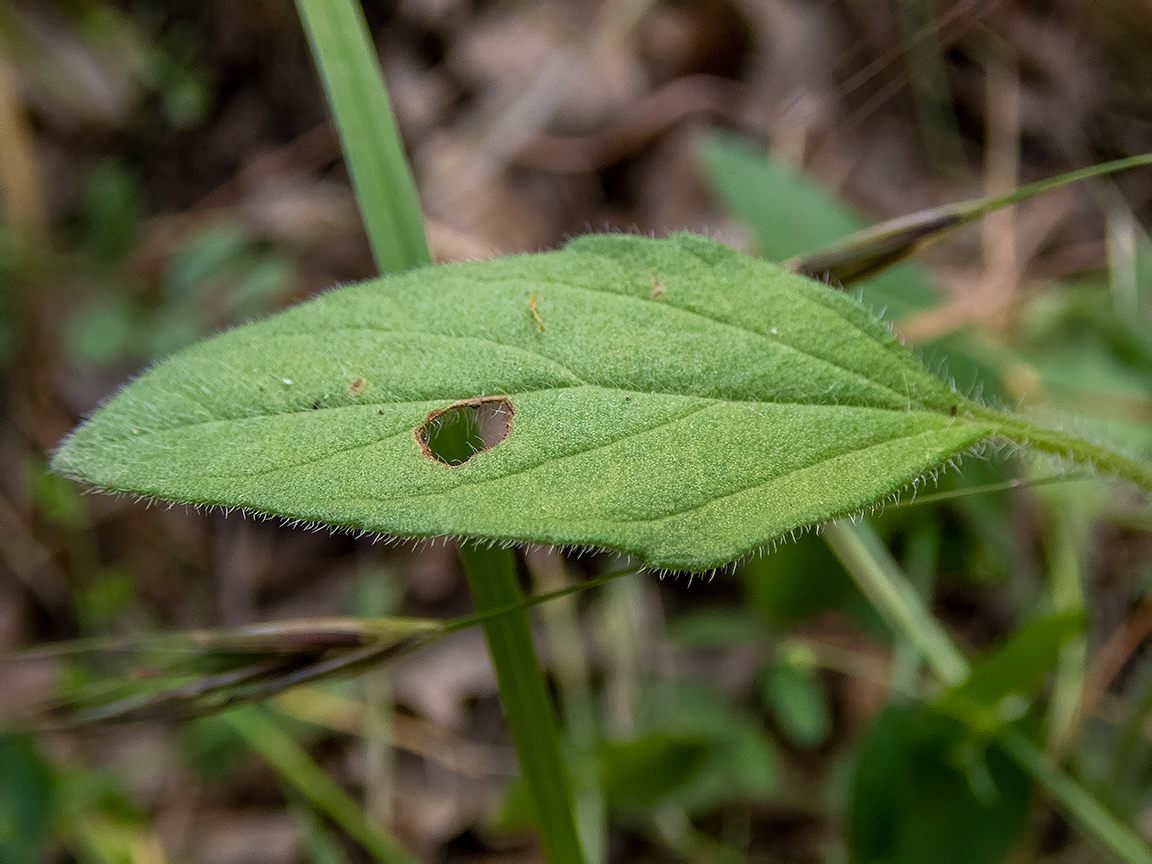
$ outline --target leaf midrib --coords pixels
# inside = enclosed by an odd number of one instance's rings
[[[720,404],[742,404],[724,400],[715,400],[704,397],[683,397],[688,398],[705,399],[708,403],[678,417],[662,421],[650,427],[629,432],[613,440],[599,443],[584,449],[563,454],[499,476],[480,479],[468,484],[473,486],[523,474],[543,466],[595,451],[678,422],[702,411]],[[363,442],[334,450],[330,450],[315,458],[295,463],[278,465],[266,470],[241,473],[213,473],[203,472],[202,476],[220,479],[233,479],[237,477],[262,477],[281,471],[319,464],[326,460],[345,453],[372,446],[401,437],[413,435],[414,427],[401,430],[367,442]],[[546,390],[523,391],[517,395],[523,395],[545,393],[572,388],[550,388]],[[425,404],[423,401],[410,403],[373,403],[362,406],[344,406],[345,408],[372,407],[376,404]],[[170,433],[184,427],[133,436],[132,440],[140,440],[146,434],[157,434]],[[445,466],[446,470],[457,470],[460,466]],[[431,495],[442,494],[442,492],[419,493]],[[238,422],[236,421],[213,421],[223,423]],[[324,409],[331,412],[342,409]],[[270,417],[289,415],[266,415]],[[748,404],[764,404],[752,402]],[[584,385],[594,387],[597,385]]]
[[[474,488],[530,473],[538,469],[592,453],[687,420],[700,413],[719,406],[760,405],[765,403],[733,400],[707,400],[706,404],[675,418],[665,420],[643,429],[630,431],[616,438],[598,443],[589,447],[555,456],[499,475],[469,480],[460,485]],[[318,464],[345,453],[373,446],[411,434],[412,430],[405,429],[374,440],[327,452],[320,457],[286,465],[280,465],[264,471],[243,473],[206,473],[202,476],[220,479],[251,478],[266,476],[282,471]],[[618,522],[650,522],[665,518],[671,518],[708,506],[716,501],[776,482],[796,472],[806,470],[826,460],[820,459],[776,475],[766,480],[719,495],[700,504],[678,511],[672,511],[665,517],[612,520]],[[826,458],[833,459],[852,454],[866,453],[871,449],[929,434],[934,430],[922,430],[906,435],[895,436],[864,447],[851,448]],[[452,490],[441,489],[427,492],[398,494],[385,499],[371,498],[367,499],[379,502],[409,501],[440,496],[460,487],[452,487]],[[825,406],[831,408],[845,408],[856,411],[861,406]],[[551,391],[526,391],[530,393],[539,393]],[[869,408],[863,410],[894,410]],[[929,415],[936,412],[924,411]]]
[[[766,486],[795,474],[809,469],[822,462],[854,454],[859,454],[900,441],[907,440],[927,434],[921,431],[912,434],[896,436],[862,447],[847,451],[791,469],[768,479],[718,495],[702,503],[655,517],[616,518],[610,519],[594,517],[564,520],[551,514],[548,518],[549,522],[599,522],[607,525],[624,524],[652,524],[668,520],[704,508],[718,501]],[[645,433],[687,418],[700,411],[696,411],[675,420],[668,421],[650,429],[628,435],[614,441],[577,453],[567,454],[544,463],[538,463],[528,468],[495,477],[483,478],[467,485],[471,488],[522,474],[548,464],[606,447],[633,436]],[[367,496],[359,496],[337,499],[347,501],[359,501],[364,500],[382,503],[405,502],[447,494],[446,489],[432,492],[411,493],[382,498]],[[842,514],[836,514],[828,519],[839,518]],[[939,465],[948,460],[942,459]],[[852,510],[844,512],[857,512]]]

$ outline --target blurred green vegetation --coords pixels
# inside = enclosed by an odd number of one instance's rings
[[[984,453],[917,494],[956,496],[917,505],[911,492],[873,520],[901,567],[976,661],[968,683],[937,693],[818,534],[806,534],[701,585],[628,576],[544,620],[553,644],[579,641],[577,663],[551,658],[584,831],[602,841],[592,860],[750,860],[857,862],[1100,860],[990,740],[1000,724],[1017,723],[1132,826],[1146,826],[1152,802],[1152,669],[1145,654],[1152,569],[1147,498],[1095,478],[1025,490],[1006,487],[1069,469],[1017,453]],[[253,155],[298,141],[324,114],[292,7],[251,9],[239,25],[203,7],[138,2],[123,8],[90,1],[0,9],[0,61],[32,120],[4,136],[4,151],[36,142],[49,230],[7,209],[0,230],[0,377],[5,471],[0,529],[2,651],[63,639],[141,637],[259,614],[462,614],[458,575],[434,547],[419,553],[163,511],[87,496],[45,470],[47,451],[129,373],[228,325],[263,315],[330,283],[371,272],[370,252],[336,230],[303,240],[260,208],[259,192],[291,182],[291,171],[254,181],[234,197],[207,198],[234,180]],[[465,691],[458,728],[423,725],[423,738],[391,750],[399,729],[428,707],[379,676],[303,692],[305,705],[276,700],[260,716],[300,750],[268,770],[238,728],[219,716],[129,732],[90,730],[0,736],[0,862],[140,862],[201,860],[173,823],[247,811],[284,812],[296,832],[295,861],[366,861],[357,833],[402,811],[412,847],[426,860],[470,860],[524,824],[523,790],[492,768],[489,785],[508,789],[497,820],[452,822],[439,834],[395,801],[420,775],[450,774],[437,735],[504,753],[489,693]],[[1131,213],[1131,240],[1076,271],[1027,283],[1000,328],[960,319],[915,347],[968,391],[1026,411],[1045,404],[1079,431],[1148,458],[1152,453],[1152,248]],[[780,154],[728,135],[702,142],[699,167],[723,213],[748,229],[758,254],[775,261],[820,248],[870,221]],[[930,74],[906,121],[934,156],[983,147],[969,104],[950,104]],[[865,285],[861,296],[898,324],[942,305],[949,294],[925,264],[906,264]],[[48,701],[115,680],[156,674],[154,655],[97,650],[57,658]],[[1117,92],[1143,124],[1141,42],[1109,38],[1126,12],[1110,10],[1093,31],[1121,74]],[[295,784],[286,766],[321,766],[360,807],[355,826]],[[446,65],[445,33],[465,39],[465,25],[412,25],[388,38],[389,11],[369,10],[385,47],[407,39]],[[315,160],[310,197],[276,199],[307,211],[332,205],[331,184],[345,182],[329,156]],[[614,569],[613,556],[552,558],[553,576],[566,582]],[[920,55],[920,68],[946,59],[953,79],[967,70],[967,57]],[[2,662],[4,694],[36,689]],[[628,165],[599,169],[603,184],[635,182]],[[586,188],[572,185],[554,197],[583,202]],[[580,211],[549,227],[559,242]],[[1122,145],[1108,140],[1091,158],[1108,158]],[[615,208],[626,193],[614,185],[603,197]],[[534,186],[514,203],[548,197]],[[429,794],[411,807],[445,806]],[[1034,135],[1023,158],[1044,144]]]

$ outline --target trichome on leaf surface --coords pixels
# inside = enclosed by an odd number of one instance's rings
[[[583,237],[557,252],[426,268],[338,289],[274,317],[227,332],[181,352],[128,385],[67,439],[53,459],[54,469],[103,489],[203,505],[221,505],[360,530],[412,537],[449,535],[613,548],[634,554],[649,566],[698,572],[726,564],[794,530],[868,508],[997,435],[1099,465],[1109,452],[1024,423],[965,398],[927,370],[878,319],[853,298],[702,237],[682,233],[664,241],[619,234]],[[505,404],[516,418],[464,460],[435,459],[420,428],[456,404]],[[1146,483],[1148,468],[1117,457],[1107,469]]]

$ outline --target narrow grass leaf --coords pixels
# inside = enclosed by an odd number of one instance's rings
[[[518,614],[501,615],[484,622],[485,635],[496,673],[505,715],[515,744],[526,788],[539,830],[545,860],[553,864],[582,864],[584,857],[573,816],[574,809],[572,787],[561,751],[559,735],[544,677],[537,658],[527,616],[522,608]],[[517,579],[515,555],[509,550],[464,544],[460,548],[460,558],[476,607],[482,611],[522,605],[524,599]]]
[[[711,743],[701,738],[684,734],[655,732],[642,737],[622,742],[602,741],[598,748],[597,756],[600,768],[600,782],[605,794],[614,805],[656,807],[683,788],[700,774],[710,756]]]
[[[306,30],[336,123],[345,157],[377,266],[381,273],[397,272],[431,262],[416,192],[408,167],[382,78],[378,60],[358,3],[351,0],[297,0],[297,7]]]

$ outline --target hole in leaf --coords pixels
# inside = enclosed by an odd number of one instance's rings
[[[416,428],[415,435],[424,455],[451,467],[462,465],[478,453],[491,449],[509,436],[514,409],[510,401],[503,397],[487,397],[459,402],[443,410],[431,412],[425,422]]]

